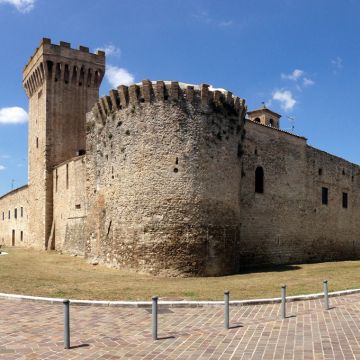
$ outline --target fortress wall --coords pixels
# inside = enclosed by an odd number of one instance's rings
[[[307,151],[308,184],[307,191],[309,206],[308,216],[306,224],[309,234],[309,239],[306,244],[306,257],[312,261],[334,259],[350,259],[359,258],[360,254],[360,238],[359,240],[360,226],[359,220],[360,216],[360,167],[345,160],[308,146]],[[322,187],[328,188],[328,205],[322,205]],[[343,193],[346,193],[348,198],[348,208],[343,208]]]
[[[61,250],[66,253],[84,255],[84,241],[85,237],[84,230],[84,223],[86,215],[85,173],[85,156],[79,156],[57,166],[53,171],[53,182],[54,186],[53,190],[54,198],[54,211],[52,232],[50,236],[50,241],[51,247],[57,250]]]
[[[307,170],[306,143],[306,139],[297,137],[248,121],[245,126],[246,134],[244,142],[244,154],[242,158],[242,170],[241,197],[240,201],[241,215],[240,253],[241,265],[248,265],[291,262],[300,256],[302,250],[295,244],[302,244],[303,236],[299,231],[302,226],[302,218],[306,213],[306,174]],[[264,193],[255,193],[255,170],[260,165],[264,171]]]
[[[344,160],[313,148],[306,144],[306,139],[290,135],[249,121],[246,125],[246,137],[244,145],[243,172],[241,191],[241,222],[240,249],[241,265],[298,263],[310,261],[321,261],[333,259],[348,259],[359,255],[358,233],[360,226],[356,220],[360,215],[360,204],[357,190],[360,186],[359,167]],[[255,170],[258,165],[264,168],[264,194],[255,193]],[[322,187],[329,188],[329,205],[322,205]],[[349,209],[342,209],[342,192],[347,192],[349,197]],[[320,167],[322,174],[318,175]],[[344,168],[345,175],[341,174]]]
[[[119,91],[101,100],[88,119],[87,156],[87,191],[89,203],[87,256],[118,267],[124,267],[163,275],[202,275],[230,273],[236,271],[238,259],[234,250],[238,245],[240,167],[239,148],[244,111],[244,104],[237,98],[210,91],[204,84],[199,91],[192,86],[180,87],[175,81],[170,84],[143,82],[142,86],[120,87]]]
[[[29,210],[28,187],[27,185],[20,188],[16,189],[1,197],[0,198],[0,244],[8,246],[29,246],[29,240],[28,221],[29,217],[28,212]]]

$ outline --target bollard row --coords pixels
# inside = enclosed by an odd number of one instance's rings
[[[70,349],[70,300],[63,300],[64,308],[64,349]],[[153,340],[158,340],[158,296],[152,296],[152,336]],[[224,293],[224,325],[225,329],[230,329],[230,293],[227,289]],[[281,305],[280,312],[282,321],[286,319],[286,285],[281,285]],[[328,281],[324,279],[323,283],[324,297],[324,310],[330,310],[329,300],[328,285]]]

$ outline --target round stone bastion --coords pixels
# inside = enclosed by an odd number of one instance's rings
[[[244,133],[243,127],[246,113],[245,101],[222,89],[215,89],[208,85],[193,85],[170,81],[147,81],[129,86],[120,86],[98,101],[91,112],[87,115],[86,184],[88,211],[86,222],[86,256],[111,266],[164,276],[215,276],[235,273],[239,267],[239,217],[240,213],[239,196],[241,176],[241,158]]]

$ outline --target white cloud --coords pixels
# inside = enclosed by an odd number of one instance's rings
[[[293,109],[297,101],[294,98],[290,90],[276,90],[273,94],[272,99],[277,101],[280,102],[280,105],[283,110],[288,111]]]
[[[0,166],[0,171],[2,171],[6,169],[5,166],[1,165]]]
[[[19,12],[24,13],[30,12],[34,7],[36,0],[0,0],[0,4],[9,4],[14,6]]]
[[[299,69],[295,69],[292,73],[287,75],[285,74],[281,74],[281,78],[284,79],[293,80],[291,81],[296,81],[302,77],[303,77],[305,73],[304,71]]]
[[[343,59],[341,57],[337,56],[336,58],[331,60],[331,64],[333,68],[333,72],[336,74],[338,71],[342,70],[343,66]]]
[[[227,20],[229,21],[220,21],[217,25],[220,27],[228,27],[233,25],[233,21],[231,20]]]
[[[301,92],[303,89],[301,88],[305,88],[311,86],[315,84],[315,81],[310,78],[307,76],[305,71],[300,69],[295,69],[292,73],[288,74],[281,73],[281,78],[283,79],[292,81],[296,83],[296,89]]]
[[[198,21],[198,22],[206,24],[213,25],[220,27],[229,27],[233,25],[235,23],[231,20],[222,20],[216,19],[210,16],[208,12],[203,10],[204,11],[200,11],[192,15],[192,17]]]
[[[305,77],[303,79],[303,86],[306,87],[314,85],[315,83],[312,79]]]
[[[95,52],[99,50],[103,51],[105,52],[107,56],[118,56],[118,58],[121,54],[121,49],[111,44],[108,44],[108,45],[95,49]]]
[[[208,24],[212,22],[213,21],[211,17],[209,15],[207,11],[200,11],[196,13],[191,16],[197,20],[197,21]]]
[[[27,122],[28,118],[28,114],[27,113],[23,108],[19,107],[9,107],[5,108],[0,108],[0,124],[18,124]]]
[[[107,80],[112,87],[116,87],[120,85],[129,85],[133,83],[134,83],[134,75],[124,68],[117,67],[112,65],[108,65],[106,71],[105,76]]]

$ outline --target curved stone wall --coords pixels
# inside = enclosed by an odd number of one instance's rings
[[[88,206],[86,255],[113,266],[166,275],[217,275],[233,273],[238,270],[239,225],[240,160],[244,118],[246,110],[244,101],[223,90],[210,90],[208,85],[196,86],[174,82],[157,82],[143,81],[141,85],[123,86],[110,92],[110,96],[101,98],[87,118],[87,182]]]

